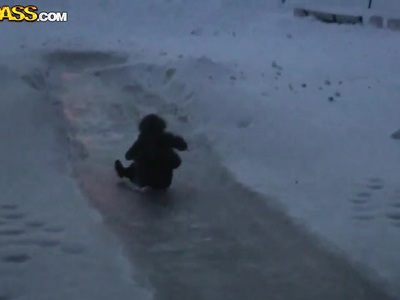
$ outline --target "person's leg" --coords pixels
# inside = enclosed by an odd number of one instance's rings
[[[135,163],[131,163],[126,169],[125,167],[125,171],[126,177],[133,181],[134,180],[136,179],[137,175],[137,171]]]
[[[115,164],[115,169],[119,177],[122,178],[126,177],[135,184],[140,187],[144,187],[149,186],[155,189],[165,189],[169,188],[172,182],[173,172],[171,169],[162,169],[138,163],[137,164],[133,163],[128,167],[124,167],[120,161],[116,159]]]
[[[129,166],[125,168],[122,164],[120,160],[116,160],[114,165],[118,176],[121,178],[127,177],[128,179],[133,180],[135,179],[136,175],[136,168],[134,163],[133,163]]]
[[[167,169],[169,170],[154,170],[154,172],[152,175],[151,181],[149,182],[149,186],[153,188],[154,189],[161,190],[165,190],[169,188],[172,182],[173,172],[174,171]]]
[[[116,160],[114,164],[115,171],[117,172],[118,177],[122,178],[125,177],[126,177],[126,168],[124,167],[123,166],[120,160]]]
[[[134,163],[133,163],[127,167],[124,167],[120,161],[116,159],[115,164],[115,169],[119,177],[122,178],[126,177],[127,178],[133,183],[139,187],[142,188],[146,186],[147,186],[146,179],[146,174],[141,174],[144,172],[138,167],[141,166]]]

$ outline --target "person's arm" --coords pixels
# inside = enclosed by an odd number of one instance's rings
[[[186,151],[188,148],[187,142],[185,141],[183,137],[176,135],[174,135],[170,133],[166,133],[166,138],[168,146],[169,146],[172,148],[174,148],[180,151]]]

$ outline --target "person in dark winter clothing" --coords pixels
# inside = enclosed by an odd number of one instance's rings
[[[174,149],[181,151],[187,150],[187,143],[181,136],[175,135],[166,131],[167,124],[164,119],[155,114],[149,114],[142,119],[139,124],[139,134],[138,138],[125,154],[125,159],[134,161],[129,167],[124,167],[119,159],[115,161],[115,170],[120,178],[126,177],[140,187],[144,187],[148,186],[157,189],[166,189],[172,184],[173,170],[179,168],[182,162],[181,159]]]

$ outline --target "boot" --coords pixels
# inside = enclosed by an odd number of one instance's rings
[[[116,160],[114,164],[115,171],[116,171],[118,176],[121,178],[126,177],[126,170],[123,166],[120,160]]]

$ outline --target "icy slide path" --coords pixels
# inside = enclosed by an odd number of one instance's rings
[[[101,218],[88,204],[72,177],[67,150],[68,146],[63,125],[51,104],[44,89],[43,72],[30,72],[32,65],[16,63],[23,61],[22,57],[2,58],[2,62],[13,62],[12,66],[0,65],[0,87],[1,91],[0,118],[0,252],[0,300],[60,300],[85,299],[89,300],[132,299],[149,299],[144,292],[134,286],[130,278],[132,269],[123,256],[117,240],[104,226]]]
[[[328,253],[281,212],[266,205],[265,198],[238,184],[221,164],[219,159],[213,152],[204,136],[192,128],[183,109],[163,98],[163,91],[177,93],[184,90],[177,82],[173,83],[174,71],[169,68],[146,62],[139,62],[119,67],[105,62],[100,57],[97,65],[87,64],[79,57],[88,56],[84,52],[71,55],[56,54],[53,63],[56,67],[53,79],[62,88],[54,90],[54,97],[61,100],[66,118],[72,127],[76,144],[81,151],[81,159],[75,163],[77,178],[86,194],[93,204],[102,214],[106,222],[121,239],[136,270],[135,280],[154,291],[154,299],[257,299],[389,299],[376,285],[370,283],[344,259]],[[184,154],[184,165],[177,173],[173,188],[166,194],[143,194],[135,192],[125,183],[117,179],[112,168],[113,160],[123,154],[131,139],[136,136],[135,126],[138,118],[149,112],[158,112],[167,118],[172,128],[178,130],[189,139],[191,152]],[[74,60],[79,60],[81,64],[72,66]]]

